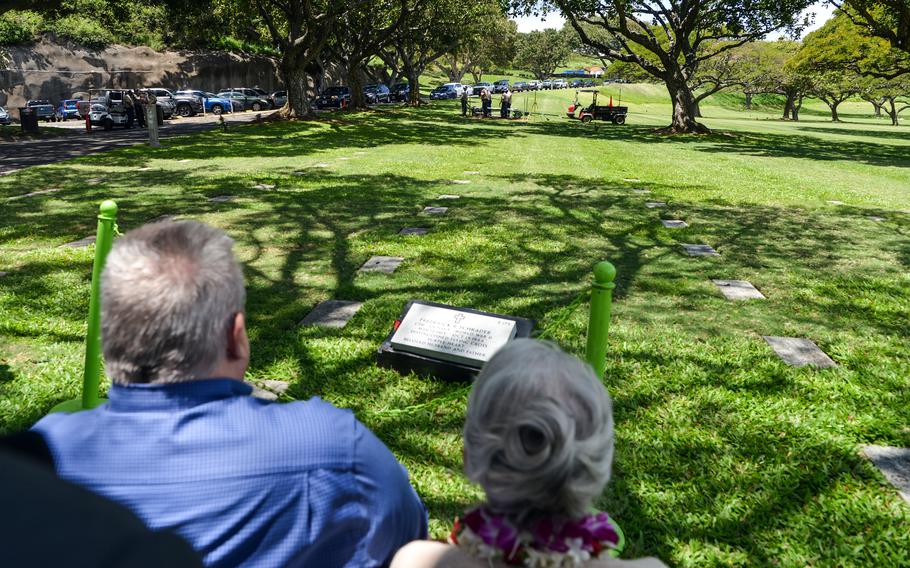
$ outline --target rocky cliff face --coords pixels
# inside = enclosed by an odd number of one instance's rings
[[[144,47],[113,46],[97,51],[57,41],[53,36],[45,36],[42,40],[31,45],[7,48],[0,51],[0,106],[16,109],[30,99],[48,99],[55,104],[77,92],[84,92],[91,88],[128,88],[161,87],[174,90],[188,88],[215,92],[227,87],[259,87],[270,92],[281,88],[276,61],[270,57],[254,55],[240,55],[223,52],[157,51]]]

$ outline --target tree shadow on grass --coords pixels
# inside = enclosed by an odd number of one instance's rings
[[[823,128],[812,126],[803,126],[801,125],[794,127],[798,130],[810,134],[822,134],[840,136],[855,136],[866,137],[876,139],[869,141],[878,148],[889,143],[883,139],[906,141],[910,141],[910,128],[892,127],[882,123],[882,128],[871,129]]]
[[[540,134],[578,138],[590,137],[614,141],[645,143],[651,145],[684,143],[693,145],[693,149],[701,152],[733,154],[778,158],[792,158],[819,161],[838,161],[857,162],[875,166],[898,167],[910,167],[910,153],[905,145],[883,144],[872,144],[856,141],[830,140],[818,136],[746,131],[727,132],[719,131],[705,136],[665,136],[655,133],[651,127],[625,126],[621,128],[593,127],[577,124],[545,123],[532,123],[522,126],[527,130]],[[839,130],[831,128],[839,134],[848,136],[862,132],[849,129]]]
[[[457,438],[463,418],[463,397],[448,402],[458,408],[372,416],[365,409],[392,398],[416,405],[458,394],[464,386],[431,381],[412,396],[394,394],[404,386],[375,364],[374,352],[406,300],[420,298],[535,318],[545,330],[589,285],[594,262],[609,259],[618,267],[617,315],[647,330],[657,309],[635,300],[640,294],[659,301],[673,325],[720,335],[731,331],[712,327],[698,307],[709,278],[736,279],[742,272],[791,271],[798,278],[839,268],[852,275],[844,260],[875,245],[900,254],[905,271],[910,258],[900,236],[878,236],[873,244],[819,213],[764,206],[736,207],[726,204],[670,202],[666,211],[650,210],[625,186],[577,176],[517,175],[500,178],[509,184],[495,195],[466,191],[443,218],[418,216],[421,206],[432,204],[446,180],[382,175],[343,175],[316,170],[304,178],[269,171],[278,188],[269,192],[251,191],[247,173],[209,177],[200,167],[166,173],[166,184],[191,190],[150,195],[145,188],[157,173],[109,173],[109,186],[88,190],[93,200],[106,191],[120,202],[122,227],[135,226],[153,216],[170,212],[209,219],[231,233],[246,267],[253,378],[269,378],[273,368],[289,368],[294,379],[289,392],[301,399],[315,394],[348,402],[402,458],[437,470],[458,471],[458,447],[440,451],[400,434],[417,432],[428,440]],[[634,553],[671,554],[674,541],[721,542],[763,562],[774,560],[758,537],[782,529],[782,523],[831,488],[836,481],[817,472],[832,460],[854,467],[857,460],[819,434],[795,445],[785,439],[767,439],[764,424],[737,421],[745,414],[740,406],[703,397],[685,413],[715,438],[674,438],[660,423],[640,426],[654,442],[637,456],[631,447],[618,449],[617,479],[606,500],[632,537]],[[716,388],[732,371],[770,359],[766,349],[752,361],[718,363],[708,357],[616,347],[629,369],[637,365],[683,368],[694,379],[640,395],[621,393],[616,396],[617,426],[633,431],[640,420],[656,421],[673,396]],[[876,334],[908,334],[899,308],[882,317],[855,302],[848,290],[834,299],[807,298],[800,312],[776,316],[801,325],[850,329],[860,322]],[[62,202],[46,209],[14,206],[0,222],[4,240],[26,239],[36,231],[46,232],[45,243],[72,237],[72,223],[81,222],[80,231],[93,227],[97,204]],[[295,324],[320,300],[341,299],[364,301],[364,307],[344,330],[298,329]],[[732,393],[760,400],[788,393],[790,375],[767,371],[761,377],[726,387]],[[714,480],[714,463],[758,463],[772,455],[786,470],[767,488],[756,488],[765,478],[757,474],[732,472]],[[232,155],[289,157],[320,151],[309,143],[272,146],[256,143],[231,148]],[[408,261],[393,275],[360,275],[356,269],[372,254],[403,255]],[[661,510],[637,490],[647,482],[679,492],[678,502]],[[433,496],[427,500],[433,517],[449,521],[466,504],[462,499]],[[681,254],[680,242],[706,242],[721,251],[721,259],[690,259]],[[678,233],[663,229],[658,220],[664,216],[694,219],[691,227]],[[420,239],[397,236],[398,228],[428,225],[431,234]],[[569,322],[563,331],[576,346],[585,332],[583,324]],[[39,312],[47,308],[22,287],[12,293]],[[215,205],[204,200],[216,192],[242,195],[236,202]],[[756,493],[740,517],[727,513],[752,488]],[[24,261],[18,269],[26,276],[42,277],[41,263]],[[483,125],[497,135],[521,134],[518,128]],[[688,510],[718,523],[689,522]],[[53,168],[75,180],[86,174]],[[903,294],[891,284],[876,293]],[[666,187],[651,184],[655,199]],[[894,225],[903,228],[908,221],[899,215]],[[477,131],[473,129],[461,135],[466,143]],[[640,140],[652,135],[632,130]],[[806,447],[811,453],[789,453]]]

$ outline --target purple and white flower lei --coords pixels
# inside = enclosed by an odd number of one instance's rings
[[[462,518],[458,519],[448,541],[462,548],[473,557],[485,560],[502,560],[505,564],[530,568],[571,568],[583,566],[588,560],[599,557],[617,546],[619,535],[606,512],[595,512],[579,519],[557,521],[547,518],[536,521],[528,530],[519,530],[504,515],[496,514],[481,506],[468,511]]]

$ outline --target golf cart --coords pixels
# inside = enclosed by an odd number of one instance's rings
[[[612,122],[617,125],[621,125],[625,123],[628,107],[620,106],[614,106],[611,95],[609,105],[605,106],[596,105],[599,91],[595,89],[583,89],[577,91],[575,100],[572,105],[568,107],[567,117],[571,119],[579,120],[583,123],[589,123],[596,119]],[[579,93],[592,93],[592,104],[586,107],[582,106],[579,101]]]
[[[114,126],[121,126],[125,128],[131,126],[128,121],[124,99],[127,91],[111,89],[94,90],[90,89],[88,96],[88,101],[82,101],[78,102],[80,115],[87,115],[92,126],[100,126],[107,130],[112,130]]]

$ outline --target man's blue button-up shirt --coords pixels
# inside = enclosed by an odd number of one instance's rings
[[[59,475],[132,508],[152,529],[173,529],[189,541],[203,556],[207,566],[281,567],[286,566],[340,567],[368,567],[388,564],[397,549],[411,540],[427,537],[427,518],[423,505],[409,483],[407,473],[383,443],[348,411],[339,409],[319,399],[285,404],[271,403],[250,397],[251,387],[232,379],[211,379],[166,385],[111,386],[108,404],[87,412],[49,415],[34,425],[50,446]]]

